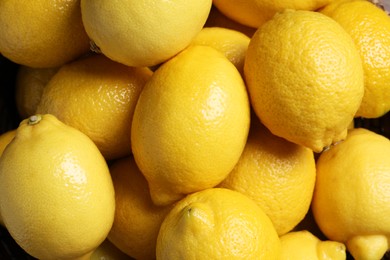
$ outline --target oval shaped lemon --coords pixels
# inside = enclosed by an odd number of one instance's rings
[[[205,46],[192,46],[182,52],[156,70],[151,78],[146,84],[139,98],[134,113],[131,132],[132,149],[137,165],[148,181],[154,203],[161,204],[169,204],[181,198],[186,194],[215,186],[225,178],[237,162],[244,148],[249,129],[250,119],[250,111],[248,97],[243,79],[236,68],[223,54],[211,47]]]
[[[361,59],[352,39],[340,25],[330,18],[317,12],[287,10],[279,14],[259,28],[251,40],[248,48],[244,67],[244,71],[252,105],[257,115],[264,124],[274,134],[290,141],[311,148],[314,152],[319,152],[325,147],[346,137],[348,127],[360,105],[364,93],[363,71]]]
[[[113,223],[115,207],[114,189],[106,162],[94,143],[85,135],[79,131],[62,123],[53,116],[49,115],[36,115],[22,121],[16,132],[16,136],[7,147],[0,159],[0,210],[5,226],[17,243],[28,253],[38,259],[74,259],[91,253],[106,237]]]

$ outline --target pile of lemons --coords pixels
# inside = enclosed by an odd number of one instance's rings
[[[384,136],[353,125],[354,118],[380,118],[390,111],[390,16],[376,4],[365,0],[325,0],[273,1],[261,0],[113,1],[109,0],[25,1],[0,1],[0,54],[19,65],[15,87],[17,109],[21,119],[18,127],[0,135],[0,222],[27,253],[40,259],[346,259],[349,253],[356,259],[380,260],[390,248],[390,140]]]

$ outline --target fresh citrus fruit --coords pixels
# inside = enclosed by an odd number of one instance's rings
[[[44,88],[49,81],[59,69],[58,67],[54,68],[33,68],[22,65],[20,65],[17,74],[15,87],[16,89],[16,103],[18,112],[21,118],[23,119],[35,114],[38,105]]]
[[[346,260],[346,249],[344,244],[339,242],[333,241],[322,241],[311,233],[308,231],[304,230],[300,231],[290,232],[280,237],[281,245],[281,259],[284,260],[309,259],[312,260],[325,260],[329,259],[334,260]]]
[[[385,137],[365,129],[357,128],[350,130],[346,140],[332,147],[321,154],[317,162],[317,180],[312,205],[315,219],[321,230],[329,239],[346,243],[348,251],[357,259],[381,259],[389,248],[390,240],[390,166],[390,141]]]
[[[131,154],[130,134],[132,118],[139,95],[145,83],[152,76],[152,71],[147,68],[132,68],[113,61],[102,55],[94,55],[63,65],[46,86],[43,92],[36,112],[43,114],[48,113],[52,114],[65,123],[83,132],[93,140],[105,158],[109,160],[125,156]]]
[[[178,202],[163,221],[158,237],[156,255],[158,259],[279,259],[280,249],[280,240],[270,220],[264,212],[250,199],[241,193],[226,189],[220,188],[212,188],[190,194]]]
[[[148,181],[152,198],[157,205],[167,205],[182,198],[186,194],[215,186],[227,176],[237,162],[244,148],[249,129],[250,119],[250,110],[248,97],[243,79],[237,69],[223,54],[211,47],[197,45],[188,48],[158,68],[145,86],[139,98],[134,114],[131,133],[132,149],[136,163]]]
[[[213,5],[210,11],[209,15],[207,19],[204,27],[220,27],[235,30],[240,32],[243,33],[249,37],[252,37],[256,30],[255,28],[249,27],[239,23],[229,18],[223,14]]]
[[[350,36],[339,24],[330,18],[320,13],[309,11],[301,11],[287,10],[274,16],[274,18],[259,28],[251,40],[248,49],[244,67],[244,71],[252,105],[257,115],[264,124],[274,134],[290,141],[310,148],[316,152],[320,152],[325,147],[346,137],[348,127],[361,103],[364,90],[362,63],[358,52]]]
[[[363,61],[365,90],[362,102],[356,116],[371,118],[379,117],[390,111],[390,18],[387,13],[369,1],[361,0],[341,0],[331,3],[320,11],[329,16],[338,22],[352,37]]]
[[[0,159],[0,209],[3,220],[8,231],[18,244],[28,253],[34,257],[41,259],[74,259],[90,253],[106,238],[114,219],[115,204],[114,189],[106,162],[94,143],[85,135],[79,131],[66,125],[51,115],[35,115],[22,121],[17,129],[16,136],[7,147]]]
[[[103,54],[116,61],[131,66],[152,66],[163,62],[169,59],[188,46],[197,33],[201,30],[205,23],[211,8],[212,0],[168,1],[162,0],[130,1],[132,0],[121,1],[119,4],[110,0],[81,0],[82,19],[86,30],[89,36],[100,49]]]
[[[116,161],[110,166],[110,170],[114,184],[116,201],[116,206],[114,222],[108,238],[113,244],[128,255],[141,260],[154,259],[155,255],[157,236],[162,222],[172,206],[161,207],[154,205],[151,199],[147,182],[135,163],[134,159],[130,156]]]
[[[107,239],[102,242],[97,249],[95,249],[88,260],[133,260],[133,258],[132,258],[123,252],[121,251],[116,247]]]
[[[192,42],[193,45],[204,45],[212,47],[223,53],[230,61],[234,64],[241,74],[243,74],[243,69],[246,53],[250,40],[250,38],[244,34],[235,30],[225,28],[217,27],[204,27],[199,33]]]
[[[287,0],[278,1],[266,0],[248,0],[244,1],[230,0],[214,0],[213,3],[221,12],[231,19],[238,22],[250,27],[257,28],[264,24],[265,22],[269,20],[277,13],[286,9],[305,10],[309,10],[313,11],[323,6],[332,1],[333,0],[301,0],[297,1]]]
[[[16,63],[37,68],[56,67],[71,61],[84,54],[89,51],[89,39],[83,27],[79,0],[58,1],[44,0],[27,1],[10,0],[6,1],[0,1],[0,52],[6,57]]]
[[[219,186],[222,187],[235,190],[244,194],[256,202],[268,216],[273,223],[278,234],[279,235],[285,234],[294,228],[305,216],[309,209],[314,188],[316,172],[314,156],[312,151],[305,147],[290,142],[282,138],[273,135],[262,125],[252,120],[252,127],[244,150],[238,162],[233,170]]]

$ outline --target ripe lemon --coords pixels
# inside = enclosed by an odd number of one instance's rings
[[[382,116],[390,110],[390,18],[387,13],[369,1],[361,0],[342,0],[333,2],[320,11],[329,16],[340,24],[352,37],[357,47],[363,62],[365,90],[362,102],[359,109],[355,115],[368,118],[374,118]]]
[[[251,199],[240,193],[231,190],[220,188],[211,188],[191,194],[179,201],[169,213],[162,223],[158,236],[156,253],[157,259],[207,259],[279,259],[280,251],[280,240],[270,220],[267,216]]]
[[[344,244],[339,242],[333,241],[322,241],[318,238],[308,231],[303,230],[301,231],[290,232],[280,237],[281,245],[281,260],[294,260],[298,259],[319,260],[324,260],[328,259],[335,260],[346,260],[346,249]]]
[[[356,259],[381,259],[389,248],[390,240],[390,166],[390,141],[385,137],[365,129],[357,128],[349,131],[347,139],[321,154],[317,162],[317,181],[312,204],[314,217],[321,230],[329,239],[346,243],[347,248]]]
[[[278,235],[282,235],[293,229],[305,216],[309,209],[314,188],[316,173],[315,162],[313,152],[309,149],[273,135],[265,127],[253,120],[252,121],[252,127],[244,150],[238,162],[233,170],[219,186],[222,187],[235,190],[244,194],[256,202],[268,216],[274,225]]]
[[[94,143],[85,135],[79,131],[62,123],[52,115],[35,115],[22,121],[17,129],[16,136],[7,147],[0,159],[0,209],[3,220],[7,229],[15,240],[24,250],[35,258],[44,259],[74,259],[90,253],[105,240],[113,222],[115,207],[114,189],[106,162]]]
[[[131,133],[132,149],[136,163],[148,181],[153,202],[159,205],[166,205],[183,198],[186,194],[215,186],[227,176],[237,162],[244,148],[249,129],[250,119],[250,110],[248,97],[243,79],[237,69],[223,54],[211,47],[195,45],[188,48],[158,68],[145,86],[139,98],[134,114]]]
[[[16,89],[16,104],[18,112],[21,118],[26,118],[35,114],[38,105],[40,101],[43,90],[46,85],[49,81],[59,69],[58,67],[54,68],[33,68],[21,65],[18,70],[17,74],[15,87]]]
[[[264,24],[265,22],[269,20],[277,13],[286,9],[305,10],[309,10],[314,11],[332,1],[332,0],[285,0],[280,1],[262,0],[248,0],[244,1],[230,0],[214,0],[213,3],[221,12],[231,19],[238,22],[250,27],[257,28]]]
[[[249,27],[239,23],[229,18],[223,14],[213,5],[210,11],[209,15],[207,19],[204,27],[220,27],[235,30],[240,32],[243,33],[249,37],[252,37],[256,30],[255,28]]]
[[[157,236],[162,222],[172,206],[163,207],[159,207],[153,204],[149,192],[149,188],[146,180],[135,163],[134,159],[130,156],[116,161],[110,166],[110,170],[114,184],[116,201],[116,206],[114,222],[108,238],[113,244],[128,255],[137,259],[154,259],[155,255]]]
[[[113,61],[102,55],[94,55],[72,62],[61,67],[46,86],[43,92],[36,112],[43,114],[48,113],[52,114],[65,123],[80,130],[93,140],[105,158],[109,160],[125,156],[131,154],[130,134],[132,118],[137,100],[144,85],[153,73],[149,68],[133,68]]]
[[[197,33],[201,30],[205,23],[211,8],[212,0],[198,0],[178,1],[152,0],[134,1],[130,0],[122,1],[120,3],[109,0],[81,0],[82,19],[86,30],[89,36],[105,55],[118,62],[131,66],[152,66],[164,62],[178,53],[188,46]]]
[[[310,148],[316,152],[320,152],[325,147],[346,137],[347,129],[361,103],[364,90],[362,63],[358,52],[350,36],[339,24],[330,18],[317,12],[287,10],[274,16],[274,18],[259,28],[251,40],[248,49],[244,67],[244,71],[252,105],[257,115],[271,132],[290,141]]]
[[[243,69],[246,53],[250,40],[250,38],[244,34],[238,31],[230,29],[219,27],[204,27],[199,33],[192,42],[192,45],[203,45],[212,47],[223,53],[236,67],[243,76]]]
[[[79,0],[57,1],[45,0],[23,1],[13,0],[7,1],[0,1],[0,52],[6,57],[16,63],[37,68],[56,67],[71,61],[88,52],[89,50],[89,39],[83,27]]]

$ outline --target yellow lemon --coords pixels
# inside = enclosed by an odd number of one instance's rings
[[[213,3],[221,12],[231,19],[240,23],[254,28],[258,28],[273,17],[277,13],[286,9],[307,10],[314,11],[334,0],[283,0],[279,1],[265,0],[248,0],[244,1],[230,0],[214,0]]]
[[[317,181],[312,204],[314,217],[321,230],[329,239],[346,243],[348,249],[355,259],[381,259],[389,248],[390,240],[390,166],[390,141],[385,137],[365,129],[355,128],[350,131],[346,140],[332,147],[321,154],[317,162]]]
[[[281,260],[298,260],[296,259],[305,260],[303,259],[312,260],[346,260],[346,248],[344,244],[339,242],[333,241],[322,241],[311,233],[308,231],[304,230],[300,231],[290,232],[280,237],[281,245]]]
[[[162,222],[172,206],[161,207],[154,205],[151,199],[147,182],[135,163],[133,157],[127,157],[116,161],[110,166],[110,170],[114,184],[116,201],[116,206],[114,222],[111,230],[108,236],[109,241],[113,243],[118,248],[130,256],[140,260],[154,259],[155,255],[157,236]]]
[[[357,47],[363,62],[365,90],[362,102],[359,109],[355,115],[368,118],[374,118],[382,116],[390,110],[390,18],[387,13],[369,1],[361,0],[342,0],[333,2],[320,11],[329,16],[340,24],[352,37]]]
[[[147,68],[132,68],[113,61],[102,55],[94,55],[63,65],[46,86],[43,92],[36,112],[43,114],[48,113],[52,114],[65,123],[80,130],[93,140],[105,158],[109,160],[125,156],[131,154],[130,134],[132,118],[137,101],[144,84],[152,76],[152,71]]]
[[[0,1],[0,52],[6,57],[16,63],[36,68],[56,67],[71,61],[88,52],[89,50],[89,39],[83,27],[79,0],[57,1],[45,0],[25,1],[11,0],[11,1]]]
[[[250,119],[250,110],[248,97],[243,79],[237,69],[223,54],[211,47],[196,45],[188,48],[158,68],[145,86],[139,98],[134,114],[131,133],[132,149],[136,163],[148,181],[153,202],[159,205],[166,205],[183,198],[186,194],[215,186],[227,176],[237,162],[244,148],[249,129]]]
[[[175,55],[189,45],[192,40],[205,24],[212,5],[212,0],[171,1],[159,0],[134,1],[128,0],[119,2],[114,2],[110,0],[81,0],[82,19],[86,30],[89,36],[100,49],[103,54],[116,61],[131,66],[152,66],[164,62]]]
[[[267,216],[251,199],[240,193],[231,190],[220,188],[211,188],[191,194],[179,201],[169,213],[163,222],[158,235],[156,255],[158,259],[197,259],[201,260],[212,259],[265,259],[269,260],[276,259],[280,259],[280,240],[270,220]]]
[[[7,147],[0,159],[0,209],[3,220],[8,231],[18,244],[28,253],[36,258],[43,259],[75,259],[91,253],[106,237],[113,223],[115,207],[114,189],[106,162],[94,143],[85,135],[79,131],[62,123],[52,115],[35,115],[22,121],[17,129],[16,136]]]
[[[313,152],[309,149],[273,135],[263,126],[252,119],[252,127],[244,150],[238,162],[232,171],[227,177],[218,187],[222,187],[235,190],[244,194],[256,202],[270,218],[278,234],[281,235],[290,231],[304,218],[309,209],[314,188],[316,173],[315,162]]]
[[[249,45],[245,62],[244,71],[252,106],[260,119],[272,133],[293,142],[310,148],[316,152],[320,152],[325,147],[346,137],[348,127],[360,105],[364,90],[362,61],[352,39],[340,25],[329,17],[317,12],[287,10],[280,13],[257,30]]]
[[[249,37],[252,37],[256,30],[255,28],[249,27],[239,23],[229,18],[223,14],[213,5],[210,11],[209,15],[207,19],[204,27],[220,27],[235,30],[240,32],[243,33]]]
[[[46,85],[49,81],[59,69],[58,67],[54,68],[33,68],[21,65],[18,70],[17,74],[15,87],[16,103],[17,109],[20,116],[23,119],[35,114],[38,105],[40,101],[43,90]]]
[[[250,40],[250,38],[244,34],[235,30],[219,27],[204,27],[199,33],[192,42],[192,45],[204,45],[212,47],[223,53],[230,61],[234,64],[241,74],[243,74],[243,69],[246,53]]]
[[[99,246],[96,250],[95,249],[88,260],[133,260],[133,258],[132,258],[121,251],[116,247],[107,239],[102,243]]]

